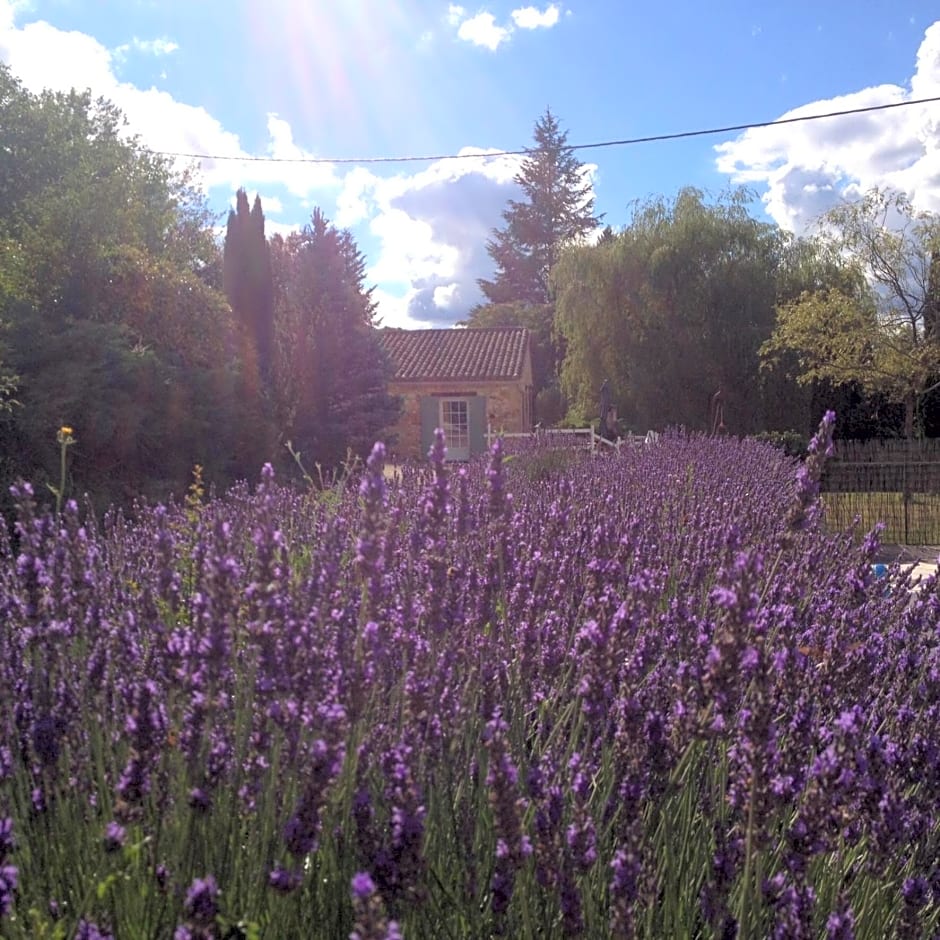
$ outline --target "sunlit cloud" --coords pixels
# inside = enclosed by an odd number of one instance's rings
[[[512,31],[508,28],[498,26],[493,15],[486,12],[482,12],[471,18],[462,21],[458,29],[458,38],[494,51],[504,42],[509,39]]]
[[[25,87],[36,94],[45,89],[68,91],[76,86],[108,99],[120,108],[128,120],[128,132],[138,136],[142,144],[160,152],[213,155],[202,159],[178,158],[181,168],[195,162],[201,172],[199,180],[207,190],[222,186],[233,191],[241,185],[282,186],[291,194],[302,198],[336,190],[340,181],[331,163],[270,163],[254,161],[242,146],[238,134],[226,129],[206,108],[184,102],[157,88],[140,88],[119,78],[114,70],[122,59],[93,37],[82,32],[61,30],[40,19],[17,27],[15,12],[8,0],[0,0],[0,61],[6,62]],[[318,155],[296,143],[290,124],[275,114],[267,115],[268,155],[285,160],[310,160]],[[169,40],[137,41],[138,47],[156,54],[158,50],[171,51]],[[236,159],[213,159],[217,156]]]
[[[763,198],[767,213],[784,228],[801,234],[810,229],[820,215],[843,199],[850,199],[875,186],[904,191],[919,209],[940,212],[940,116],[935,105],[912,105],[873,112],[748,130],[734,140],[717,145],[717,167],[735,182],[765,187]],[[940,21],[927,28],[918,51],[909,87],[891,84],[866,87],[842,96],[810,102],[785,113],[780,117],[789,118],[851,109],[899,104],[940,94]]]
[[[414,173],[382,178],[361,167],[346,175],[338,200],[337,225],[357,224],[366,228],[376,243],[374,261],[366,276],[382,288],[375,294],[385,325],[404,327],[446,327],[466,318],[473,306],[484,299],[477,280],[492,277],[494,265],[485,248],[494,228],[504,225],[503,213],[509,200],[521,195],[515,180],[523,159],[479,148],[465,148],[460,153],[480,159],[451,158],[435,162]],[[585,166],[586,179],[593,184],[597,167]]]
[[[250,153],[240,138],[204,106],[180,100],[161,88],[141,88],[118,77],[121,57],[88,34],[60,29],[22,13],[16,18],[9,0],[0,0],[0,57],[29,90],[85,88],[114,102],[127,116],[129,133],[138,134],[143,145],[164,152],[217,155],[180,161],[180,167],[196,162],[201,172],[196,178],[217,203],[228,205],[238,187],[261,194],[268,235],[286,235],[304,226],[314,205],[322,208],[338,227],[350,229],[368,257],[367,283],[376,285],[373,295],[384,323],[391,326],[448,326],[466,317],[473,305],[483,300],[477,281],[494,273],[485,244],[499,225],[508,200],[520,196],[515,180],[522,158],[479,147],[465,147],[458,156],[405,170],[321,163],[316,140],[303,139],[300,127],[274,111],[267,113],[259,141]],[[454,30],[469,21],[463,8],[454,4],[450,9]],[[224,212],[216,234],[224,234]],[[506,30],[527,28],[508,22]]]
[[[164,37],[144,41],[135,36],[130,42],[119,45],[114,50],[115,57],[119,59],[125,59],[129,52],[134,51],[147,55],[151,55],[156,57],[169,55],[180,49],[179,45],[175,42]]]
[[[559,22],[561,10],[558,4],[552,2],[543,11],[532,5],[511,10],[510,21],[503,25],[498,24],[495,16],[484,9],[472,16],[468,16],[465,8],[455,4],[449,5],[447,19],[451,27],[456,28],[458,38],[474,45],[494,51],[509,40],[516,29],[533,30],[541,28],[550,28]]]
[[[529,6],[513,10],[511,16],[514,23],[519,29],[527,29],[550,28],[558,23],[560,16],[560,7],[556,4],[552,3],[541,12],[537,7]]]

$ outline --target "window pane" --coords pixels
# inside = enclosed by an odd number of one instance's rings
[[[446,441],[449,448],[455,450],[469,448],[469,413],[468,402],[464,399],[444,399],[441,403],[442,426],[446,436]]]

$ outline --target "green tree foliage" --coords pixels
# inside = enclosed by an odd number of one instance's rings
[[[562,353],[554,328],[554,291],[552,273],[563,249],[579,242],[597,227],[591,183],[567,141],[567,135],[549,109],[534,127],[534,144],[528,152],[515,178],[524,198],[510,200],[503,214],[504,226],[493,231],[487,250],[497,269],[493,279],[482,279],[478,282],[487,302],[472,310],[466,324],[471,327],[494,325],[526,326],[533,330],[536,345],[535,382],[538,390],[556,380]],[[546,359],[541,352],[551,353]]]
[[[852,277],[842,284],[809,290],[779,307],[776,328],[761,353],[771,365],[786,353],[796,358],[795,374],[803,384],[821,380],[838,384],[853,383],[905,406],[905,436],[914,436],[916,407],[923,397],[940,383],[936,377],[940,366],[940,332],[938,328],[938,252],[940,248],[940,219],[915,210],[903,194],[875,189],[854,203],[837,206],[823,218],[823,238],[832,250],[850,258]]]
[[[0,283],[7,286],[6,301],[36,311],[44,325],[76,319],[124,324],[131,308],[142,302],[136,290],[126,295],[115,282],[141,288],[147,283],[177,279],[175,295],[180,304],[171,303],[173,288],[161,287],[163,310],[151,323],[153,330],[138,330],[138,340],[178,355],[200,357],[197,347],[204,343],[210,358],[226,343],[230,321],[224,306],[202,290],[204,272],[211,269],[217,249],[210,234],[206,204],[185,175],[176,174],[166,160],[140,149],[136,140],[126,133],[124,119],[116,107],[85,92],[29,94],[4,67],[0,66],[0,124],[4,129],[4,147],[0,149]],[[167,325],[167,318],[191,322]]]
[[[260,196],[256,196],[253,206],[249,211],[247,194],[244,189],[239,189],[236,196],[236,207],[229,212],[224,244],[223,267],[223,281],[225,292],[233,311],[241,339],[240,352],[247,375],[256,376],[260,387],[269,387],[272,380],[274,348],[274,288],[270,250],[265,234],[263,213]]]
[[[276,297],[276,319],[278,394],[283,431],[305,458],[331,468],[343,460],[349,450],[362,457],[376,440],[385,438],[400,411],[400,402],[386,393],[390,368],[375,331],[375,305],[365,284],[365,262],[350,233],[335,228],[317,208],[305,229],[286,238],[274,236],[271,245]]]
[[[18,396],[24,403],[0,429],[0,439],[8,460],[2,469],[8,479],[19,476],[32,480],[42,496],[44,483],[58,479],[55,431],[67,422],[75,428],[76,445],[70,451],[68,492],[73,496],[89,493],[98,512],[112,503],[127,505],[140,496],[164,500],[170,492],[183,493],[195,463],[203,466],[207,480],[223,484],[258,470],[246,466],[240,440],[244,417],[236,372],[224,366],[194,367],[167,359],[134,342],[121,325],[81,321],[55,326],[40,335],[20,320],[11,336],[22,377]]]
[[[17,375],[15,396],[21,404],[0,422],[3,482],[20,474],[38,483],[56,472],[56,430],[65,423],[74,427],[77,441],[70,458],[78,494],[86,488],[103,499],[129,500],[134,495],[166,496],[170,489],[184,490],[194,462],[204,463],[208,478],[223,484],[259,468],[263,447],[245,448],[233,436],[241,426],[237,374],[231,369],[233,342],[231,310],[221,291],[221,257],[212,229],[213,219],[189,175],[176,172],[166,160],[142,150],[114,105],[81,92],[31,94],[4,67],[0,68],[0,321],[6,325],[0,334],[0,385],[10,397],[12,376]]]
[[[534,146],[529,150],[515,179],[524,196],[524,200],[510,200],[503,214],[505,227],[495,230],[487,248],[497,270],[493,280],[480,279],[479,284],[489,303],[521,302],[532,305],[550,304],[554,295],[551,280],[551,273],[562,249],[567,245],[577,242],[597,227],[599,219],[593,215],[594,200],[591,185],[584,172],[584,167],[567,144],[567,132],[563,131],[554,115],[548,110],[536,123],[533,134]]]
[[[807,428],[808,395],[780,376],[760,376],[758,351],[773,329],[776,302],[828,273],[810,248],[787,238],[774,226],[755,220],[747,212],[747,193],[732,193],[709,205],[700,190],[683,189],[672,202],[658,197],[636,207],[630,224],[618,233],[608,233],[597,245],[572,248],[563,255],[555,269],[557,325],[566,345],[562,384],[574,411],[584,419],[598,417],[599,388],[607,378],[620,416],[629,426],[645,428],[679,424],[692,428],[712,429],[715,397],[719,390],[725,427],[734,433]]]

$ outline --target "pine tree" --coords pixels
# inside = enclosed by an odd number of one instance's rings
[[[552,389],[536,401],[537,418],[554,422],[560,415],[559,374],[564,355],[561,339],[555,328],[554,292],[551,276],[563,248],[578,243],[598,226],[601,216],[594,216],[594,200],[591,184],[554,115],[548,109],[534,127],[534,146],[528,150],[515,179],[525,198],[510,200],[503,214],[505,227],[494,230],[486,248],[497,269],[494,278],[477,281],[487,301],[473,309],[465,325],[482,328],[496,323],[529,327],[533,341],[536,393]]]
[[[272,381],[274,343],[274,291],[270,251],[265,235],[265,225],[260,196],[256,196],[250,211],[246,191],[239,188],[236,197],[236,207],[229,212],[223,255],[223,286],[241,333],[244,364],[249,375],[256,375],[261,386],[268,389]]]
[[[549,109],[534,127],[534,147],[529,150],[515,179],[525,195],[525,200],[510,200],[503,216],[505,227],[495,230],[486,248],[497,269],[494,280],[481,279],[478,283],[489,303],[523,302],[534,305],[552,303],[553,297],[550,277],[561,250],[567,245],[579,242],[599,224],[600,218],[593,214],[594,202],[591,183],[585,178],[584,169],[567,142],[567,135]]]
[[[281,387],[285,427],[293,443],[307,457],[329,467],[345,458],[348,449],[363,457],[375,441],[381,438],[398,417],[400,402],[386,393],[390,369],[374,328],[376,309],[369,290],[365,286],[365,261],[349,232],[337,230],[317,208],[303,231],[273,242],[276,279],[279,287],[277,318],[280,353],[284,362],[284,380]]]

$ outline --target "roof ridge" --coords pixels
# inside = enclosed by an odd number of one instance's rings
[[[529,332],[527,328],[511,326],[483,328],[430,328],[413,330],[392,328],[380,330],[380,341],[394,364],[394,379],[401,381],[436,380],[459,380],[516,379],[522,376],[529,346]]]

